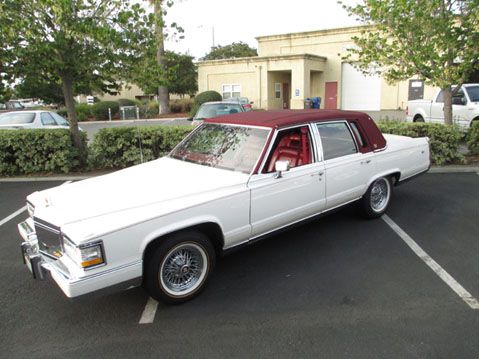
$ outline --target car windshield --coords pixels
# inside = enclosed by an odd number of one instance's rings
[[[465,88],[467,92],[471,102],[479,102],[479,86],[469,86]]]
[[[56,123],[60,126],[69,126],[69,124],[66,119],[54,112],[49,113],[51,114],[56,121]]]
[[[208,118],[212,118],[223,115],[238,113],[243,111],[240,104],[234,103],[214,103],[212,104],[203,104],[200,108],[195,116],[195,120],[200,120]]]
[[[34,121],[35,115],[34,113],[16,112],[11,112],[13,113],[7,113],[0,115],[0,125],[7,125],[26,124],[31,123]]]
[[[171,152],[170,157],[207,166],[241,172],[249,174],[252,170],[258,159],[265,144],[269,131],[268,129],[264,129],[224,125],[220,124],[204,124]]]

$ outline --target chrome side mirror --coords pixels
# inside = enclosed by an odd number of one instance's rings
[[[276,173],[275,178],[281,178],[282,176],[282,172],[286,172],[289,171],[290,167],[289,161],[285,160],[279,160],[275,162],[275,169]]]

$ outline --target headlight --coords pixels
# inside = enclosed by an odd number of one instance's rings
[[[69,257],[81,267],[85,269],[94,267],[100,265],[105,264],[103,248],[103,242],[99,241],[85,244],[77,246],[70,241],[66,236],[62,235],[64,251]]]

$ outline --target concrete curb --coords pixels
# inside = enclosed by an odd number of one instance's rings
[[[67,175],[63,176],[59,175],[55,176],[35,177],[18,177],[4,178],[0,177],[0,182],[36,182],[59,181],[76,181],[107,174],[113,172],[106,172],[104,173],[99,173],[88,175]],[[444,167],[438,166],[433,166],[427,173],[437,174],[450,173],[450,174],[457,173],[475,173],[479,174],[479,166],[448,166]]]

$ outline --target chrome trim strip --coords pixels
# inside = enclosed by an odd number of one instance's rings
[[[99,273],[91,274],[91,275],[76,279],[71,281],[70,284],[75,284],[90,280],[91,279],[101,277],[101,276],[108,275],[114,272],[126,269],[130,267],[136,266],[143,263],[143,262],[144,261],[140,260],[135,262],[130,263],[117,267],[107,270],[103,271]]]

